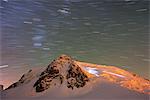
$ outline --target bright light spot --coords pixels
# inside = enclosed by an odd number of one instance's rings
[[[32,24],[32,22],[28,21],[24,21],[24,24]]]
[[[0,65],[0,68],[4,68],[9,66],[8,65]]]
[[[92,74],[97,75],[95,76],[99,77],[99,71],[95,68],[87,67],[83,67],[84,69],[85,70]]]
[[[70,13],[70,12],[64,9],[59,9],[58,12],[66,14]]]
[[[8,0],[4,0],[2,1],[8,2]]]
[[[104,71],[103,72],[113,75],[123,78],[125,77],[125,76],[118,74],[110,72]]]

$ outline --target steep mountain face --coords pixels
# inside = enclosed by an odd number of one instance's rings
[[[61,56],[55,60],[50,64],[48,66],[46,70],[41,73],[40,77],[36,82],[34,85],[35,89],[36,87],[36,92],[41,92],[51,87],[52,86],[58,85],[59,83],[59,85],[63,83],[64,82],[68,83],[66,84],[68,88],[75,89],[73,88],[78,88],[82,87],[86,85],[86,81],[87,82],[89,81],[88,77],[81,69],[72,59],[71,57],[64,55]]]

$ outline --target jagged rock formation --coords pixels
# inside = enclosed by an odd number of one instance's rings
[[[35,89],[36,87],[36,92],[41,92],[49,88],[54,85],[59,84],[63,84],[61,83],[65,82],[67,83],[67,87],[73,89],[76,87],[77,88],[83,87],[88,81],[89,80],[87,75],[85,74],[84,73],[78,65],[73,61],[71,57],[64,55],[61,56],[55,60],[50,64],[48,66],[46,70],[41,73],[39,80],[37,80],[37,81],[34,85]],[[56,81],[57,83],[54,82]]]

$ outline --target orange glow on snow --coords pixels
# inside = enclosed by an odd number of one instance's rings
[[[113,66],[100,65],[88,63],[76,61],[77,64],[82,67],[83,66],[85,66],[93,68],[98,68],[96,69],[100,71],[100,72],[99,76],[101,80],[102,78],[104,79],[111,82],[118,84],[123,87],[127,88],[131,90],[137,91],[143,93],[150,94],[150,81],[139,76],[133,73],[131,73],[127,71],[121,69]],[[87,77],[92,78],[96,76],[93,74],[91,74],[86,71],[84,72],[89,76]]]

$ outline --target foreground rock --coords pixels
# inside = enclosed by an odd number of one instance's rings
[[[115,98],[115,100],[124,100],[124,97],[127,97],[133,100],[148,100],[148,94],[150,94],[150,81],[141,77],[137,75],[118,68],[116,67],[111,66],[99,65],[88,63],[77,61],[66,55],[62,55],[56,59],[49,64],[44,70],[41,68],[37,70],[31,70],[22,76],[20,80],[10,86],[2,93],[2,99],[23,98],[37,99],[42,98],[39,100],[45,99],[49,99],[56,100],[53,98],[60,98],[65,97],[65,100],[66,100],[66,97],[78,97],[85,99],[88,98],[106,98],[110,97],[111,98]],[[114,90],[109,90],[112,89]]]

